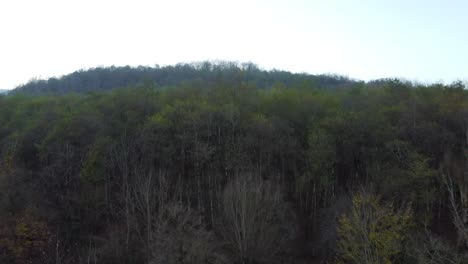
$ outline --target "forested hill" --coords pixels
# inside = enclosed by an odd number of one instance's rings
[[[253,66],[200,64],[158,68],[107,68],[78,72],[61,78],[29,84],[19,89],[28,93],[0,96],[0,263],[29,264],[301,264],[307,263],[386,264],[468,264],[468,95],[462,83],[419,85],[392,80],[356,82],[345,79],[260,70]],[[109,91],[93,90],[129,86]]]
[[[241,82],[261,88],[270,87],[274,85],[282,85],[290,87],[311,86],[336,89],[353,87],[359,83],[343,77],[323,75],[294,74],[286,71],[267,71],[259,69],[256,65],[249,63],[240,64],[231,62],[223,62],[217,63],[204,62],[188,64],[178,64],[174,66],[136,67],[108,67],[77,71],[59,78],[51,78],[47,80],[33,80],[16,88],[13,93],[44,94],[64,94],[72,92],[83,92],[112,89],[138,85],[173,86],[184,84],[206,86],[213,86],[222,82],[225,86],[230,85],[237,85]]]

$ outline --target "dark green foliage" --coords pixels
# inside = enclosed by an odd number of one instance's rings
[[[101,68],[77,72],[60,78],[28,83],[9,95],[0,97],[0,239],[0,259],[21,264],[25,256],[19,256],[12,246],[28,248],[15,238],[15,225],[22,219],[41,227],[41,235],[37,239],[47,263],[56,263],[57,258],[70,263],[85,263],[90,259],[99,263],[269,263],[274,261],[335,260],[337,245],[336,223],[352,204],[348,195],[364,188],[378,194],[383,204],[410,205],[414,218],[408,232],[418,238],[426,234],[448,242],[441,246],[432,240],[425,241],[427,247],[438,247],[440,254],[464,259],[465,247],[456,248],[457,234],[452,222],[452,211],[444,177],[452,179],[457,191],[452,200],[464,207],[467,169],[466,154],[468,94],[460,84],[420,86],[393,80],[384,80],[368,83],[357,82],[338,77],[314,76],[277,71],[262,71],[252,64],[201,64],[147,68]],[[409,263],[429,258],[428,248],[416,248],[417,252],[398,252],[388,258],[397,263]],[[273,186],[278,195],[269,195],[264,187],[246,189],[242,192],[228,193],[240,175],[251,175],[250,182],[259,186]],[[255,200],[243,219],[239,218],[237,205],[228,210],[225,205],[235,198],[239,201],[248,196]],[[247,234],[235,226],[240,223],[252,223]],[[251,210],[265,213],[257,217]],[[242,247],[235,247],[242,240]]]

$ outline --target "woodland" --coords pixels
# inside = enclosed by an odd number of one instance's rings
[[[354,263],[373,264],[408,263],[459,264],[468,263],[468,92],[463,82],[422,84],[396,79],[384,79],[365,82],[334,75],[313,75],[261,69],[252,63],[202,62],[160,67],[111,67],[82,70],[57,78],[31,81],[0,97],[0,263],[65,264],[256,264]]]

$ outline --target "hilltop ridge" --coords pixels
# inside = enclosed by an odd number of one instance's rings
[[[14,89],[14,93],[43,94],[66,94],[72,92],[83,92],[98,91],[142,85],[165,86],[174,86],[188,83],[192,86],[213,86],[221,83],[225,86],[235,86],[241,83],[253,85],[260,88],[266,88],[276,85],[282,85],[290,87],[309,86],[324,88],[347,88],[356,86],[361,83],[341,76],[325,75],[313,75],[302,73],[292,73],[287,71],[273,70],[263,70],[253,63],[219,62],[201,62],[192,64],[183,63],[172,66],[154,67],[141,66],[135,67],[128,66],[118,67],[114,66],[93,68],[85,70],[79,70],[61,77],[55,77],[44,80],[33,80]]]

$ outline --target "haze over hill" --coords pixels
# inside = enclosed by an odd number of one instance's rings
[[[269,88],[276,84],[290,87],[309,86],[332,89],[349,88],[357,85],[362,82],[349,79],[341,76],[323,75],[295,74],[285,71],[274,70],[270,71],[263,70],[251,63],[221,62],[201,62],[188,64],[181,63],[173,66],[140,67],[116,67],[96,68],[77,71],[59,78],[51,78],[44,80],[34,80],[19,86],[11,92],[16,93],[43,94],[51,93],[56,94],[64,94],[72,92],[84,92],[110,90],[129,86],[150,85],[161,87],[181,85],[203,86],[207,88],[222,82],[231,85],[247,84],[261,88]]]

